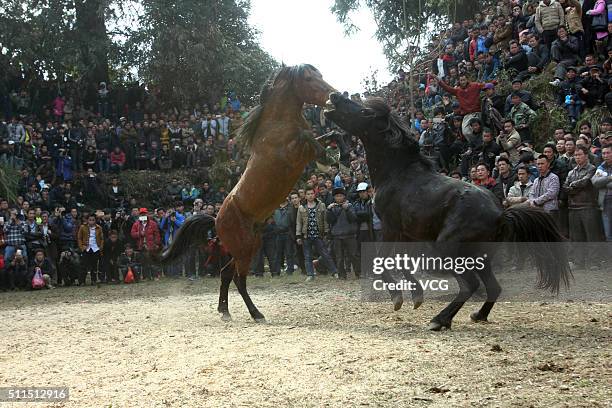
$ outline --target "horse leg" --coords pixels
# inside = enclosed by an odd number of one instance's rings
[[[265,317],[257,308],[254,304],[250,297],[248,293],[246,284],[247,278],[246,274],[237,273],[239,274],[234,275],[234,282],[239,292],[243,299],[252,318],[257,322],[265,322]],[[247,273],[248,271],[248,262],[247,264]]]
[[[478,275],[483,282],[487,293],[487,299],[484,303],[479,311],[470,314],[470,318],[473,322],[486,321],[490,312],[501,292],[501,287],[498,282],[493,273],[491,263],[487,259],[486,266],[483,270],[478,272]]]
[[[435,331],[439,331],[443,329],[451,329],[452,320],[465,303],[479,287],[479,280],[472,271],[467,271],[462,274],[456,274],[455,276],[460,287],[460,291],[452,302],[436,316],[430,321],[429,330]]]
[[[414,288],[411,292],[413,303],[413,309],[417,309],[424,303],[423,289],[421,285],[414,277],[414,275],[408,272],[404,272],[403,274],[406,280],[412,282],[412,287]]]
[[[388,289],[389,293],[390,293],[394,308],[394,311],[398,311],[402,307],[403,303],[403,296],[401,291],[396,289],[392,290]],[[388,270],[385,270],[381,275],[381,280],[388,284],[392,283],[393,285],[397,283]]]
[[[222,268],[220,273],[221,277],[221,284],[220,288],[219,297],[218,312],[222,314],[222,320],[227,321],[231,321],[231,316],[229,312],[228,303],[228,290],[233,278],[235,273],[235,269],[233,261],[230,261],[226,266]]]

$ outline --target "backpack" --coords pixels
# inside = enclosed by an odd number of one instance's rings
[[[45,287],[45,282],[40,267],[36,267],[34,276],[33,276],[31,284],[33,289],[40,289]]]

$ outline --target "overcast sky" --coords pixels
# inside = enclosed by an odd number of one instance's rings
[[[392,79],[387,69],[387,63],[381,47],[374,37],[376,25],[369,11],[364,9],[352,16],[352,21],[361,29],[349,37],[345,37],[343,26],[337,22],[330,10],[333,0],[251,0],[252,7],[250,22],[261,31],[260,43],[265,50],[278,60],[288,65],[303,63],[312,64],[322,72],[324,79],[338,90],[352,92],[363,92],[362,80],[370,74],[374,69],[378,69],[378,77],[379,85],[384,85]]]

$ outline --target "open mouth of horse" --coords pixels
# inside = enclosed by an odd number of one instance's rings
[[[333,112],[335,109],[336,108],[334,103],[329,99],[328,99],[324,108],[324,113],[326,113]]]

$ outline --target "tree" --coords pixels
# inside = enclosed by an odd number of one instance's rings
[[[450,22],[458,21],[473,18],[476,11],[491,1],[462,0],[335,0],[331,9],[340,23],[344,25],[349,34],[358,28],[351,23],[350,14],[365,6],[371,11],[377,24],[376,37],[382,45],[391,67],[394,70],[401,66],[410,65],[408,60],[413,60],[424,50],[419,45],[428,42],[433,34],[445,29]],[[409,45],[416,46],[412,49]]]
[[[88,106],[94,105],[99,82],[112,80],[118,84],[140,83],[152,90],[158,90],[163,101],[174,106],[181,104],[206,101],[214,103],[227,91],[232,90],[244,101],[252,100],[258,93],[261,85],[278,64],[256,42],[257,33],[247,24],[251,4],[246,0],[225,0],[201,2],[194,0],[179,0],[172,2],[161,0],[2,0],[0,5],[0,89],[2,93],[19,88],[36,93],[54,81],[59,91],[67,83],[73,83],[78,101]],[[57,90],[49,91],[49,95],[41,95],[38,99],[48,101]]]
[[[134,33],[128,45],[137,56],[138,70],[141,77],[158,90],[162,100],[176,104],[202,102],[215,103],[226,91],[233,90],[243,100],[249,100],[256,96],[262,83],[278,64],[253,41],[257,34],[248,24],[249,2],[229,0],[211,2],[204,6],[198,0],[184,0],[172,3],[161,0],[142,0],[144,12],[140,19],[141,27]]]

